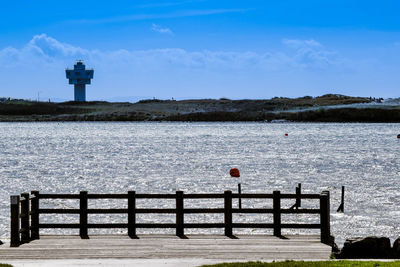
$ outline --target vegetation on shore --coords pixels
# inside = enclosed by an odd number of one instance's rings
[[[0,263],[0,267],[14,267],[12,265],[8,264],[6,264]]]
[[[49,115],[70,114],[75,114],[84,113],[88,111],[82,107],[72,107],[68,105],[62,105],[55,103],[41,102],[21,101],[16,102],[9,102],[11,103],[6,102],[0,104],[0,115],[13,116],[18,116],[41,115]]]
[[[212,265],[203,265],[200,267],[400,267],[400,261],[385,262],[381,261],[313,261],[315,262],[307,261],[284,261],[282,262],[273,262],[269,263],[257,262],[246,262],[228,263],[224,263]]]
[[[299,122],[400,122],[400,106],[386,107],[373,106],[363,107],[356,107],[350,104],[364,104],[376,101],[375,99],[362,97],[354,97],[328,94],[320,97],[313,97],[307,96],[299,98],[275,98],[263,100],[231,100],[224,98],[217,100],[212,99],[186,100],[181,101],[152,99],[148,100],[142,100],[136,103],[111,103],[102,101],[88,102],[74,102],[74,101],[59,103],[20,101],[7,101],[0,104],[0,121],[272,121],[281,120]]]

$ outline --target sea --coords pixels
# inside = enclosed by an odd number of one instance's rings
[[[388,236],[392,241],[400,235],[400,139],[396,138],[400,131],[400,124],[380,123],[249,123],[215,122],[211,123],[159,122],[39,122],[35,123],[0,123],[0,239],[6,242],[9,238],[10,226],[10,196],[38,189],[42,193],[78,193],[83,190],[92,193],[125,193],[131,189],[139,193],[175,193],[178,189],[188,193],[222,193],[226,190],[237,192],[239,182],[243,193],[271,193],[276,190],[286,193],[295,193],[295,187],[301,182],[303,193],[320,193],[325,190],[330,190],[331,232],[340,246],[347,238],[371,236]],[[272,223],[272,214],[234,214],[234,222]],[[90,214],[88,222],[127,222],[126,216],[119,214]],[[41,200],[40,207],[59,208],[77,208],[80,204],[75,200]],[[160,215],[142,214],[137,217],[138,222],[174,223],[174,214]],[[223,214],[185,215],[185,222],[223,222]],[[128,204],[121,200],[89,200],[89,207],[106,208],[124,208]],[[80,221],[76,215],[40,215],[41,222],[65,223]],[[318,215],[286,215],[282,216],[282,223],[296,222],[319,223]],[[184,207],[223,207],[223,200],[187,200]],[[243,207],[272,208],[272,200],[242,199]],[[175,203],[169,200],[138,201],[137,207],[174,207]],[[272,229],[234,229],[234,234],[272,234]],[[283,229],[282,234],[319,234],[318,230],[299,229]],[[223,234],[223,229],[190,229],[185,233],[200,233]],[[90,229],[89,234],[115,233],[124,234],[127,229],[102,230]],[[174,233],[173,229],[138,229],[138,233]],[[318,200],[302,200],[302,208],[319,208]],[[341,186],[345,186],[344,213],[336,211],[340,204]],[[53,233],[78,234],[76,230],[52,229],[40,233]],[[229,174],[230,168],[239,168],[241,178],[232,178]],[[294,200],[284,200],[281,207],[290,208]]]

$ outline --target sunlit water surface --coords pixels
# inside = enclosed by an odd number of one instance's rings
[[[10,195],[33,190],[39,190],[44,193],[77,193],[81,190],[86,190],[90,193],[123,193],[133,189],[139,193],[172,193],[179,189],[188,192],[212,192],[221,193],[225,190],[236,191],[239,180],[229,177],[229,168],[236,167],[240,169],[243,192],[270,192],[277,190],[293,194],[298,183],[302,183],[303,193],[318,193],[328,189],[331,193],[331,223],[332,233],[340,245],[348,237],[373,235],[387,236],[394,240],[400,233],[400,186],[399,157],[400,141],[396,137],[400,130],[399,124],[330,124],[288,123],[278,124],[256,123],[0,123],[0,237],[4,240],[9,239],[9,203]],[[89,222],[126,222],[126,215],[89,215]],[[186,215],[184,221],[223,222],[223,215]],[[235,222],[272,222],[272,215],[233,216]],[[174,222],[174,215],[155,216],[140,215],[137,222]],[[290,216],[283,215],[283,222],[320,222],[317,215]],[[89,206],[101,208],[111,207],[120,208],[126,207],[125,201],[91,201]],[[73,215],[44,216],[40,217],[42,222],[71,222],[79,220]],[[185,207],[223,207],[222,201],[187,201]],[[174,203],[170,201],[138,201],[138,207],[173,207]],[[54,204],[49,201],[41,201],[41,207],[78,207],[77,201],[64,201]],[[257,201],[243,200],[243,207],[271,207],[271,200]],[[346,186],[345,212],[337,214],[336,210],[340,203],[340,189],[342,185]],[[270,229],[235,229],[234,233],[271,233]],[[187,233],[222,233],[222,229],[193,229]],[[173,233],[173,230],[160,230],[140,229],[139,233],[159,232]],[[111,230],[91,230],[90,233],[103,233],[109,231],[125,233],[124,229]],[[319,207],[317,202],[303,201],[303,207]],[[284,229],[283,233],[309,233],[310,231]],[[290,207],[293,203],[286,201],[281,206]]]

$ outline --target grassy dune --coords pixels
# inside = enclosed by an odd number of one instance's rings
[[[354,107],[354,105],[369,103],[373,99],[361,97],[353,97],[328,94],[320,97],[282,98],[275,98],[263,100],[239,100],[219,99],[181,100],[183,101],[153,99],[140,101],[136,103],[112,103],[99,101],[93,102],[73,102],[55,103],[20,101],[10,101],[0,104],[0,121],[264,121],[283,120],[303,122],[400,122],[400,109],[397,105],[392,107],[384,106]]]

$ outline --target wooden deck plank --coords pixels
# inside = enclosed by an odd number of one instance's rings
[[[222,259],[230,260],[239,259],[258,260],[281,259],[329,259],[331,248],[319,242],[319,236],[289,236],[285,239],[269,236],[257,236],[245,235],[232,239],[224,236],[210,235],[188,235],[186,240],[170,235],[140,235],[138,239],[131,239],[126,236],[90,236],[90,239],[81,239],[77,236],[43,236],[39,239],[23,245],[17,248],[11,248],[4,245],[0,247],[0,260],[23,259],[97,259],[101,258],[134,259],[187,258]]]

